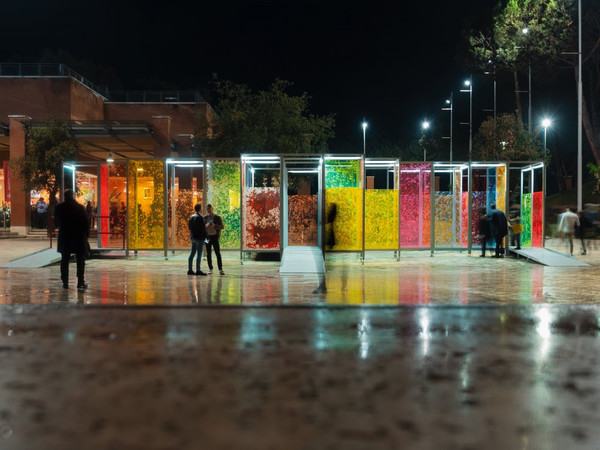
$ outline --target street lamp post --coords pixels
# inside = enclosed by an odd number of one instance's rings
[[[425,132],[430,126],[430,122],[426,120],[425,119],[422,123],[422,138],[424,157],[424,161],[426,161],[427,160],[426,155],[426,150],[425,141],[424,136],[425,138]]]
[[[547,118],[544,118],[542,122],[542,126],[544,130],[544,137],[543,154],[544,158],[546,156],[547,146],[547,128],[551,126],[551,120]]]
[[[451,163],[453,160],[453,92],[451,92],[450,99],[446,99],[446,107],[442,108],[442,110],[451,112],[450,113],[450,134],[449,136],[450,144],[449,159]]]
[[[529,50],[529,44],[528,47],[528,131],[531,136],[533,132],[532,119],[532,85],[531,62],[531,56]],[[529,30],[526,26],[522,30],[523,35],[528,35]]]
[[[467,80],[465,80],[464,85],[468,87],[468,89],[461,89],[460,92],[468,92],[469,94],[469,151],[469,162],[473,161],[472,160],[472,94],[473,90],[472,81],[472,77]]]
[[[368,125],[364,119],[363,120],[362,124],[363,134],[363,154],[366,154],[366,129]]]

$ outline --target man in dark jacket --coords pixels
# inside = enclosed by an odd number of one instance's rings
[[[200,267],[203,249],[203,246],[207,240],[207,234],[205,224],[203,218],[200,214],[202,206],[199,203],[194,206],[195,212],[189,219],[188,226],[190,231],[191,247],[191,252],[188,261],[188,275],[199,275],[206,276],[207,274],[201,271]],[[196,261],[196,271],[192,271],[193,261],[196,252],[198,255]]]
[[[76,202],[73,191],[67,188],[64,193],[64,201],[55,207],[55,216],[58,228],[58,243],[57,250],[62,254],[61,265],[61,279],[63,283],[63,288],[68,289],[69,269],[70,254],[75,253],[77,268],[77,289],[87,289],[84,278],[85,268],[85,261],[89,248],[88,240],[90,227],[88,217],[84,206]]]
[[[496,209],[496,205],[492,204],[490,207],[490,213],[487,215],[490,221],[492,237],[495,239],[495,253],[494,257],[499,258],[503,257],[504,252],[504,248],[503,244],[504,238],[508,233],[508,225],[506,217],[503,211]]]

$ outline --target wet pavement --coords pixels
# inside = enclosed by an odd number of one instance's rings
[[[62,290],[58,266],[32,270],[0,268],[0,449],[338,449],[513,449],[596,449],[600,436],[600,309],[598,305],[600,250],[581,258],[591,267],[552,268],[509,258],[499,260],[454,252],[402,252],[400,262],[390,254],[369,254],[363,266],[353,253],[327,259],[327,277],[278,274],[278,262],[239,261],[239,253],[226,253],[225,276],[187,277],[186,254],[170,255],[166,262],[161,255],[143,252],[131,259],[94,259],[88,262],[88,291]],[[0,262],[30,251],[29,244],[16,245],[10,252],[0,241]],[[548,246],[561,250],[561,241]]]

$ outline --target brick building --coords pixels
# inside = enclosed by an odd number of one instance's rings
[[[90,82],[64,65],[58,64],[0,64],[0,178],[0,205],[9,204],[11,211],[11,231],[26,235],[31,227],[31,193],[24,191],[22,181],[13,170],[11,174],[8,162],[25,154],[26,132],[24,125],[39,126],[52,116],[68,122],[74,136],[78,139],[81,151],[77,156],[78,161],[106,161],[109,155],[116,160],[185,157],[190,155],[193,134],[200,117],[211,118],[212,109],[197,92],[188,91],[156,92],[111,92]]]

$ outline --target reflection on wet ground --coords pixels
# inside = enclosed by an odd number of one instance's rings
[[[213,275],[205,277],[187,276],[187,252],[172,253],[166,261],[161,253],[140,252],[137,257],[92,259],[87,264],[88,291],[82,292],[62,289],[58,265],[39,269],[0,269],[0,304],[26,304],[77,303],[89,305],[331,305],[526,304],[538,303],[587,304],[597,302],[598,264],[582,268],[553,268],[510,258],[498,259],[478,257],[478,253],[438,252],[431,258],[428,251],[402,252],[400,262],[391,254],[369,253],[364,266],[355,254],[330,256],[326,261],[327,271],[325,280],[316,275],[280,275],[278,262],[239,261],[239,252],[225,253],[225,276]],[[598,261],[593,256],[586,261]]]
[[[598,449],[599,393],[600,314],[597,307],[543,305],[530,306],[365,308],[71,308],[4,306],[0,315],[0,406],[0,447],[11,449],[120,448],[131,450],[174,449],[395,449]]]

